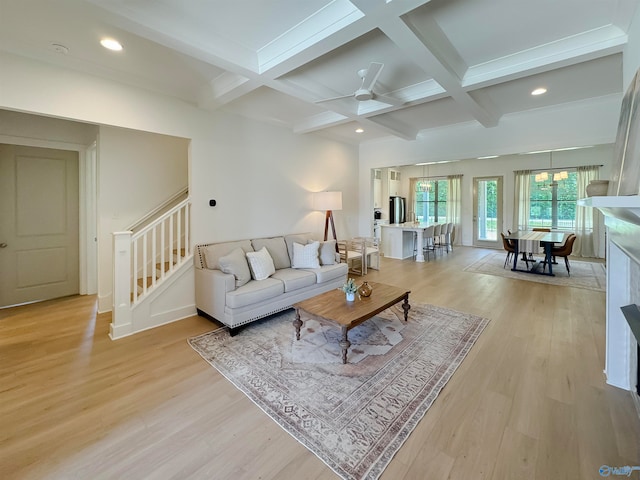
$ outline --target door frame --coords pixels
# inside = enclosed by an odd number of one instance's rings
[[[473,201],[472,224],[473,231],[472,238],[473,246],[487,248],[502,248],[502,242],[499,233],[503,231],[503,205],[504,201],[503,196],[504,181],[502,175],[493,175],[491,176],[473,177]],[[496,240],[492,241],[482,240],[478,239],[477,221],[478,203],[478,182],[488,180],[497,180],[497,191],[496,234]]]
[[[97,155],[96,140],[90,146],[67,142],[54,141],[32,138],[26,138],[0,134],[0,143],[22,146],[74,151],[78,153],[79,171],[78,179],[79,187],[79,293],[89,295],[97,293],[98,278],[97,273],[97,245],[96,241],[97,233]]]

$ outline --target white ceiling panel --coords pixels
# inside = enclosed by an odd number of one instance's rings
[[[357,144],[390,135],[411,141],[422,131],[463,122],[474,122],[488,129],[500,124],[502,115],[622,92],[621,54],[627,41],[626,32],[640,0],[582,0],[532,2],[517,0],[239,0],[0,0],[0,49],[188,101],[205,110],[220,109],[289,128],[296,134],[317,134]],[[384,65],[376,81],[353,96],[364,85],[357,71],[369,68],[373,61]],[[97,41],[108,34],[124,43],[124,51],[118,54],[104,50]],[[543,83],[549,92],[533,99],[529,91]],[[348,98],[320,103],[316,101],[344,95]],[[366,130],[356,134],[357,125]]]

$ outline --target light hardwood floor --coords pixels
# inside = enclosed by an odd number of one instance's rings
[[[79,479],[338,479],[329,468],[292,438],[190,348],[185,339],[216,328],[212,321],[194,317],[113,342],[107,336],[111,315],[96,315],[95,296],[67,298],[0,311],[0,479],[74,478]],[[640,423],[630,393],[604,384],[605,294],[577,288],[558,287],[467,272],[462,268],[491,251],[464,247],[424,264],[383,259],[381,272],[371,271],[366,278],[412,289],[411,302],[426,302],[491,318],[491,322],[443,391],[383,474],[385,480],[432,479],[597,479],[599,466],[640,465]]]

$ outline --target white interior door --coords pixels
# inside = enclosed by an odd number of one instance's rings
[[[502,216],[502,177],[477,177],[473,179],[474,209],[473,225],[474,229],[473,240],[473,245],[478,247],[501,248],[502,242],[500,235],[503,227]]]
[[[79,201],[78,152],[0,144],[0,307],[60,297],[79,293]]]

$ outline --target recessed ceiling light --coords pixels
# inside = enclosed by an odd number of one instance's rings
[[[103,47],[113,51],[121,51],[123,50],[123,46],[116,40],[111,38],[105,38],[100,41],[100,43]]]
[[[547,91],[547,89],[543,87],[542,87],[534,89],[531,93],[531,95],[535,96],[545,94]]]
[[[362,128],[358,128],[354,131],[357,133],[363,133],[364,131],[364,129]]]

